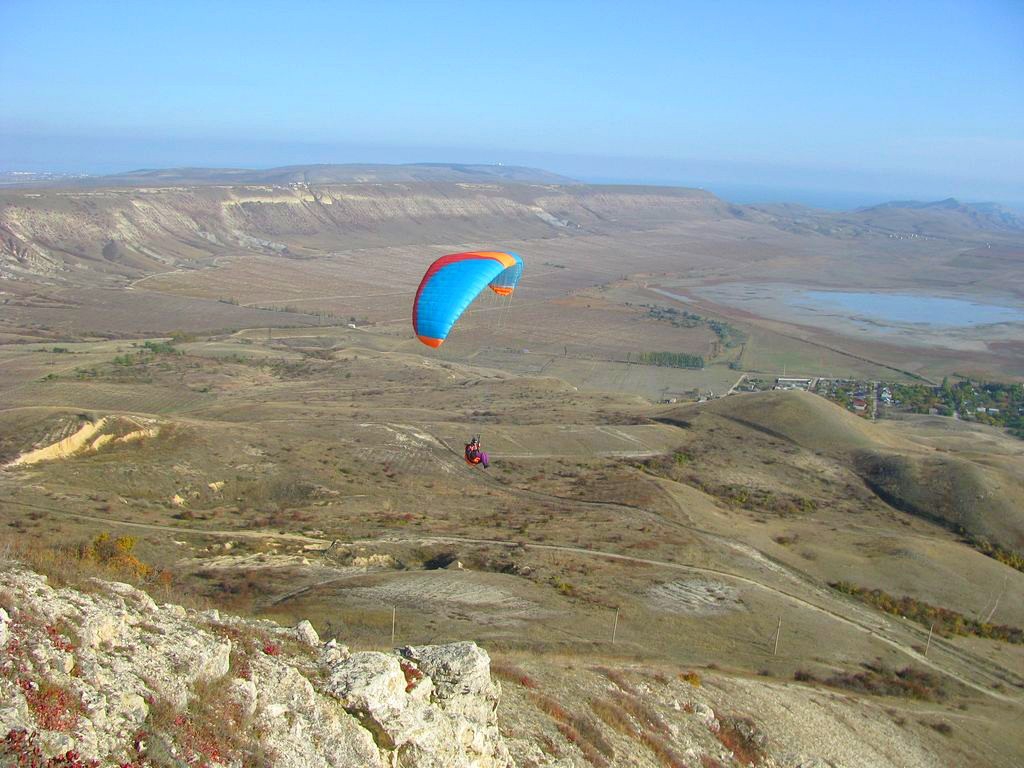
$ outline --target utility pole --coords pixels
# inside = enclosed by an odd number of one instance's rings
[[[615,613],[613,625],[612,642],[613,646],[615,644],[617,632],[617,627],[619,616],[619,608],[616,608]]]
[[[934,626],[934,621],[930,626],[928,637],[926,643],[926,647],[924,652],[924,656],[927,657],[930,647]]]
[[[780,636],[781,634],[781,626],[782,620],[781,615],[778,619],[777,631],[774,644],[773,655],[777,655]]]
[[[391,645],[394,646],[395,642],[396,616],[397,606],[393,606],[392,616],[391,639]]]

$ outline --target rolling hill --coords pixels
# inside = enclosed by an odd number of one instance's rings
[[[937,522],[951,529],[986,538],[1006,549],[1024,550],[1024,510],[1019,501],[1024,495],[1020,467],[1015,463],[997,462],[962,451],[953,452],[920,445],[901,434],[907,426],[881,422],[871,423],[818,396],[800,392],[769,392],[724,399],[708,405],[707,410],[727,419],[848,465],[883,501],[900,510]]]

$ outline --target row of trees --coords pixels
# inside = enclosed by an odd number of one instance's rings
[[[665,367],[697,369],[704,368],[704,356],[686,353],[664,352],[644,352],[639,355],[638,362],[643,365],[651,365]]]

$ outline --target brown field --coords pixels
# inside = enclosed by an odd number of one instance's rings
[[[724,709],[757,718],[779,744],[806,744],[845,718],[863,718],[871,765],[1017,765],[1024,749],[1018,727],[1024,689],[1022,647],[961,634],[928,638],[928,627],[880,611],[827,586],[836,580],[910,597],[995,623],[1024,626],[1024,573],[978,551],[957,528],[982,533],[1008,549],[1021,549],[1024,444],[999,431],[927,417],[875,424],[810,395],[769,393],[694,403],[699,395],[722,395],[745,373],[906,378],[969,370],[1018,381],[1024,374],[1020,349],[1006,342],[963,353],[936,345],[899,346],[753,315],[703,299],[675,301],[655,288],[692,296],[701,284],[765,281],[864,288],[954,285],[1024,295],[1021,269],[998,275],[978,264],[978,238],[1009,237],[960,229],[925,243],[892,239],[879,223],[786,219],[773,211],[736,208],[700,192],[589,187],[413,185],[295,187],[53,191],[35,199],[0,192],[0,219],[12,234],[1,253],[0,460],[4,463],[105,417],[99,441],[67,458],[0,470],[0,523],[10,540],[72,545],[103,531],[137,536],[139,557],[170,573],[176,594],[287,623],[308,617],[322,634],[356,647],[386,647],[396,610],[396,644],[475,639],[573,708],[610,694],[606,665],[655,697],[680,699],[679,674],[698,668]],[[425,266],[439,254],[497,243],[525,255],[527,274],[511,304],[481,302],[436,353],[410,338],[409,299]],[[832,688],[822,681],[850,679],[867,664],[919,668],[940,677],[947,698],[939,704]],[[867,460],[897,456],[909,463],[887,496],[879,493]],[[638,365],[640,352],[703,354],[702,371]],[[495,463],[487,472],[466,466],[460,444],[479,432]],[[659,319],[650,307],[685,309],[705,319],[688,327]],[[798,726],[814,700],[833,713],[808,735]],[[821,753],[849,762],[857,738],[849,734]],[[954,722],[955,741],[918,722],[935,716]],[[707,320],[726,321],[736,343],[722,344]],[[907,762],[885,751],[893,739],[907,742]],[[147,353],[142,342],[173,336],[172,346]],[[528,699],[530,689],[508,682],[509,701]],[[935,477],[965,491],[944,495]],[[888,709],[905,713],[906,727],[895,725]],[[152,432],[124,440],[141,423]]]

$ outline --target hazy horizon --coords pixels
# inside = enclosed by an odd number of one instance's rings
[[[286,11],[263,3],[181,4],[172,7],[60,3],[46,7],[16,0],[0,6],[0,21],[7,33],[0,57],[5,109],[0,118],[0,169],[101,174],[144,168],[193,166],[261,168],[295,164],[436,162],[499,163],[535,166],[584,181],[703,186],[738,202],[787,201],[845,208],[896,199],[966,199],[1024,207],[1024,6],[1011,2],[830,5],[733,3],[711,7],[649,2],[629,10],[610,3],[435,5],[396,3],[374,7],[313,5]]]
[[[953,197],[965,202],[993,202],[1024,212],[1024,192],[1008,188],[990,195],[984,185],[949,182],[926,185],[911,179],[872,186],[871,174],[836,169],[830,176],[833,184],[820,187],[814,173],[798,168],[765,169],[750,166],[652,158],[603,158],[494,151],[461,152],[454,149],[379,147],[334,149],[284,145],[265,150],[255,147],[239,151],[237,142],[226,152],[215,143],[207,154],[193,147],[194,142],[109,141],[91,140],[80,155],[73,141],[56,139],[52,154],[36,153],[33,161],[16,162],[5,151],[10,147],[47,144],[47,137],[21,137],[25,144],[0,136],[0,172],[79,174],[98,176],[145,170],[180,168],[264,169],[294,165],[439,163],[444,164],[499,164],[528,166],[564,175],[582,183],[643,185],[704,188],[731,202],[743,204],[766,203],[792,203],[837,210],[848,210],[896,200],[938,200]],[[139,145],[133,160],[105,160],[112,152],[123,151],[126,146]],[[100,160],[85,164],[75,159],[83,154]]]

